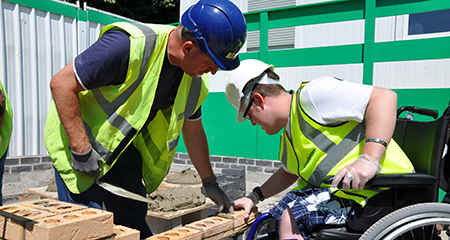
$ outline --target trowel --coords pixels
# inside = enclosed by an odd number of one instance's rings
[[[148,199],[142,196],[129,191],[124,189],[105,182],[101,182],[97,180],[94,182],[99,186],[108,191],[116,195],[126,198],[142,202],[150,203],[152,202]]]

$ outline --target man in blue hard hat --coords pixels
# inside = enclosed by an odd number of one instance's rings
[[[201,119],[201,105],[209,91],[207,73],[215,74],[219,70],[234,70],[239,64],[238,52],[246,40],[246,21],[238,7],[228,0],[200,0],[183,14],[180,25],[176,27],[163,25],[118,22],[104,27],[98,40],[52,78],[50,85],[54,100],[50,108],[45,129],[45,140],[48,151],[56,170],[55,175],[60,200],[100,208],[104,207],[114,213],[114,223],[139,230],[142,238],[153,235],[145,220],[147,209],[146,203],[120,197],[106,191],[95,183],[99,181],[109,183],[142,196],[152,192],[157,188],[167,173],[173,160],[181,132],[191,160],[202,179],[206,194],[218,204],[220,211],[230,211],[231,202],[218,185],[210,164],[208,146]]]

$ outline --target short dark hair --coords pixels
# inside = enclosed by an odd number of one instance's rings
[[[197,47],[198,45],[198,44],[194,36],[191,31],[187,28],[183,26],[180,23],[181,29],[181,38],[183,41],[184,42],[189,41],[193,42]]]
[[[255,92],[262,94],[266,96],[277,96],[281,94],[282,92],[286,92],[285,88],[279,84],[257,84],[251,93],[252,97]],[[275,72],[269,69],[268,68],[265,72],[269,78],[276,79],[274,80],[278,80],[281,78]]]

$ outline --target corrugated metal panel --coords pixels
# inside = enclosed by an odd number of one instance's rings
[[[301,83],[305,81],[309,81],[315,78],[322,76],[328,76],[337,77],[345,80],[351,82],[362,83],[363,75],[363,64],[346,64],[344,65],[330,65],[318,66],[296,67],[290,67],[278,68],[275,66],[276,73],[280,76],[282,85],[288,90],[297,90]],[[209,75],[210,81],[210,92],[224,92],[225,86],[226,77],[228,73],[227,71],[220,71],[213,75]]]
[[[52,76],[73,60],[75,56],[93,43],[98,37],[102,24],[91,22],[80,22],[86,26],[79,27],[77,19],[0,0],[0,54],[3,62],[0,66],[0,80],[5,87],[10,99],[13,110],[13,132],[8,156],[34,155],[47,154],[44,142],[43,134],[47,114],[51,101],[51,95],[49,84]],[[73,7],[73,12],[77,11],[77,5],[64,3]]]
[[[77,53],[77,32],[76,19],[70,18],[3,1],[1,3],[2,14],[1,18],[4,22],[2,31],[4,42],[1,46],[5,49],[3,54],[4,66],[0,75],[10,98],[13,110],[13,132],[10,145],[9,156],[26,155],[46,154],[43,138],[43,131],[47,113],[51,100],[51,94],[49,88],[49,83],[52,76],[74,58]]]
[[[269,37],[268,39],[269,49],[282,48],[292,48],[294,47],[295,37],[295,27],[289,27],[287,28],[269,29]]]
[[[295,27],[289,27],[287,28],[269,29],[269,37],[268,42],[269,46],[269,50],[273,49],[288,48],[294,48],[295,36]],[[247,34],[247,51],[258,51],[260,43],[260,31],[249,31]]]
[[[362,83],[362,76],[363,70],[362,64],[347,64],[345,65],[336,65],[318,66],[300,67],[296,67],[276,68],[275,70],[278,74],[280,76],[282,85],[288,90],[297,90],[302,82],[309,81],[315,78],[322,76],[328,76],[337,77],[351,82]]]
[[[396,32],[395,30],[396,26],[397,18],[396,16],[389,16],[391,17],[378,18],[376,19],[375,38],[375,42],[394,41],[396,36]]]
[[[374,70],[374,79],[373,84],[376,86],[394,89],[417,88],[450,88],[450,59],[443,59],[441,60],[431,60],[413,61],[391,62],[375,63]]]
[[[318,47],[339,45],[364,43],[364,20],[357,20],[355,21],[351,21],[331,23],[300,26],[296,27],[295,48],[303,48]]]
[[[291,6],[295,6],[296,2],[295,0],[248,0],[248,10],[249,12],[263,10],[277,8]]]
[[[247,47],[247,51],[257,51],[259,50],[260,40],[260,34],[259,30],[257,31],[248,31],[247,34],[247,38],[246,43]]]
[[[312,4],[313,3],[326,2],[333,1],[331,0],[297,0],[296,3],[298,5]]]

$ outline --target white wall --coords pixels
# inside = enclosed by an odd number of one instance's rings
[[[450,59],[436,60],[410,61],[376,63],[374,67],[374,74],[373,85],[388,88],[450,88]],[[295,27],[295,35],[290,35],[288,30],[281,31],[271,30],[269,35],[269,47],[274,45],[277,39],[283,38],[285,43],[293,42],[295,48],[305,48],[331,46],[350,44],[362,44],[364,40],[364,20],[300,26]],[[296,88],[302,81],[309,80],[322,75],[336,76],[352,82],[362,82],[362,64],[340,65],[284,68],[280,71],[287,77],[282,77],[282,82],[286,82],[287,88]],[[401,15],[376,19],[375,42],[400,41],[422,38],[448,36],[450,33],[413,36],[407,36],[407,29],[408,15]],[[226,73],[219,72],[214,76],[210,76],[210,92],[223,92]],[[246,53],[247,47],[254,48],[259,46],[259,31],[248,32],[247,42],[241,51]],[[322,0],[297,0],[295,5],[302,5],[328,1]],[[239,2],[241,9],[247,9],[246,3]],[[274,5],[261,0],[261,4]],[[277,0],[284,3],[284,0]]]

